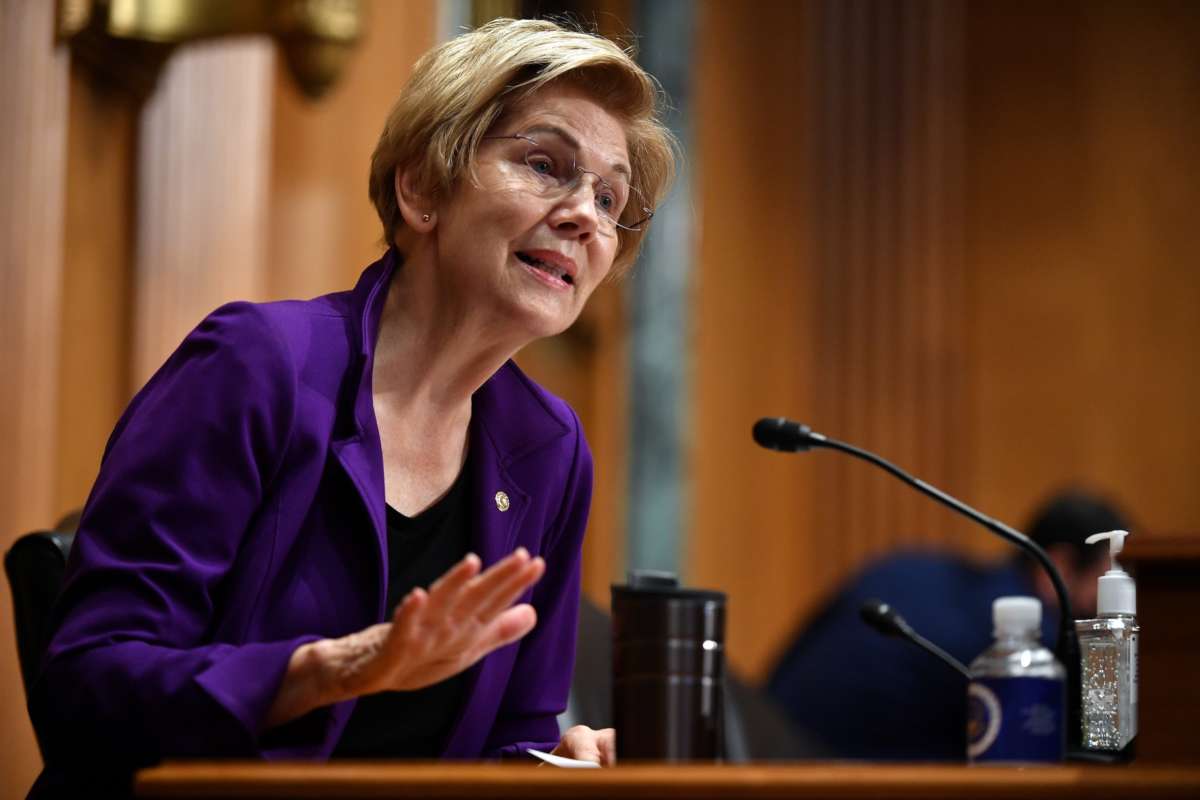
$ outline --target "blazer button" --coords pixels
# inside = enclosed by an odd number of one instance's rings
[[[510,508],[510,501],[508,495],[503,491],[498,491],[495,495],[495,504],[499,511],[504,512]]]

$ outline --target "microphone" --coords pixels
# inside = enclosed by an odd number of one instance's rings
[[[760,419],[753,425],[754,440],[764,448],[788,452],[806,451],[814,447],[837,450],[874,464],[926,495],[970,519],[1029,553],[1049,575],[1057,597],[1060,614],[1055,654],[1066,670],[1068,740],[1073,751],[1081,751],[1081,666],[1079,644],[1074,627],[1070,598],[1061,575],[1043,548],[1023,533],[987,516],[931,485],[914,477],[875,454],[816,432],[807,426],[781,417]]]
[[[819,434],[815,434],[808,426],[779,417],[780,418],[764,418],[755,423],[753,430],[754,441],[764,448],[785,452],[806,451],[820,443],[814,441],[814,437],[819,440],[825,438]]]
[[[860,608],[861,618],[874,629],[886,636],[904,639],[933,655],[970,680],[968,668],[944,650],[918,634],[896,610],[886,602],[873,598],[864,602]]]

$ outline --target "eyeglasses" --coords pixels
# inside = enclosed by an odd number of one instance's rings
[[[615,235],[617,228],[628,231],[641,231],[654,215],[654,210],[647,205],[640,191],[619,174],[610,179],[578,165],[576,148],[559,135],[547,131],[532,134],[485,136],[483,140],[514,140],[513,161],[521,166],[517,173],[523,188],[537,196],[558,199],[572,194],[578,190],[584,175],[591,175],[594,179],[592,187],[600,232],[606,235]]]

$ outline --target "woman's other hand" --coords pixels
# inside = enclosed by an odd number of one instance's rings
[[[536,623],[536,612],[530,604],[511,605],[542,576],[546,565],[540,557],[531,558],[525,548],[520,548],[482,573],[480,559],[471,553],[435,582],[427,592],[417,587],[398,604],[391,622],[374,625],[343,638],[323,640],[300,646],[293,654],[280,689],[265,721],[268,728],[291,720],[319,707],[375,692],[412,690],[430,686],[465,670],[492,651],[516,641],[531,631]]]
[[[615,729],[611,728],[595,730],[583,725],[577,725],[567,730],[551,754],[596,763],[602,766],[613,766],[616,762],[616,738]]]

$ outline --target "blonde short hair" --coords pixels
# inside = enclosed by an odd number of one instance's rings
[[[388,245],[396,247],[396,234],[404,224],[396,197],[394,175],[398,169],[413,170],[415,188],[425,194],[447,193],[463,178],[474,179],[474,160],[481,138],[515,104],[550,83],[563,83],[584,92],[624,123],[633,181],[651,206],[656,208],[667,192],[675,170],[676,140],[660,120],[663,96],[657,82],[636,63],[628,52],[601,36],[567,29],[551,21],[497,19],[434,48],[420,59],[388,117],[371,160],[369,194],[381,220]],[[645,231],[621,231],[614,275],[623,272],[634,262]]]

